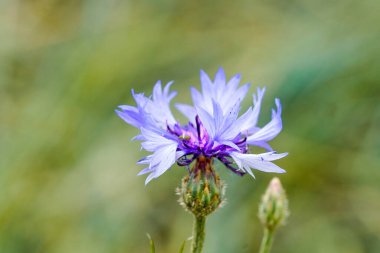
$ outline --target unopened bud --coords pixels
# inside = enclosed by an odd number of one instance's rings
[[[189,174],[183,178],[181,188],[177,189],[180,196],[179,202],[185,209],[191,212],[198,217],[200,216],[205,217],[220,207],[223,201],[224,193],[224,184],[213,169],[212,159],[200,155],[197,159]]]
[[[272,230],[276,229],[277,226],[284,224],[289,214],[288,207],[288,202],[285,191],[282,186],[280,180],[277,178],[273,178],[270,183],[265,193],[262,197],[261,202],[259,206],[259,211],[258,215],[262,223],[267,229]]]

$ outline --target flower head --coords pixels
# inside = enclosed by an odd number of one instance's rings
[[[246,112],[239,116],[240,104],[248,92],[249,83],[239,87],[240,75],[236,75],[227,81],[224,71],[221,67],[212,81],[205,72],[201,71],[200,76],[202,89],[201,93],[196,88],[191,88],[191,94],[193,102],[193,106],[182,104],[175,104],[176,108],[188,118],[189,122],[185,124],[178,123],[170,110],[170,103],[177,93],[170,90],[171,81],[163,88],[160,80],[155,84],[152,96],[148,97],[143,94],[137,94],[132,89],[132,94],[137,106],[123,105],[116,112],[123,120],[142,131],[134,139],[142,141],[142,148],[153,153],[141,159],[138,163],[148,165],[138,175],[150,173],[146,180],[146,184],[151,180],[160,176],[175,163],[181,166],[187,166],[200,157],[220,160],[227,168],[239,175],[249,174],[253,177],[252,168],[266,172],[282,173],[286,171],[271,162],[287,155],[287,153],[278,154],[269,146],[268,142],[278,135],[282,128],[280,99],[275,99],[276,109],[272,109],[272,118],[268,124],[261,128],[257,126],[260,109],[265,90],[258,88],[257,93],[253,95],[253,105]],[[265,148],[268,152],[259,154],[248,154],[249,146],[256,146]]]

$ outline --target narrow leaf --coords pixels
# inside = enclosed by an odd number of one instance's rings
[[[179,253],[183,253],[186,243],[186,240],[184,240],[180,248]]]
[[[146,233],[148,234],[146,234],[149,240],[150,246],[150,253],[155,253],[155,247],[154,242],[151,237],[150,234]]]
[[[179,253],[183,253],[184,252],[185,244],[186,246],[186,241],[188,241],[192,239],[192,237],[190,237],[185,240],[183,242],[180,248]]]

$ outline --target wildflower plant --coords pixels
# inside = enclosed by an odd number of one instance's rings
[[[187,210],[194,214],[195,219],[193,237],[192,252],[201,252],[204,239],[205,217],[220,207],[224,197],[224,186],[213,166],[215,160],[219,160],[227,169],[240,176],[248,174],[254,177],[252,168],[263,172],[284,173],[283,169],[272,162],[284,157],[288,153],[276,153],[268,143],[282,131],[281,108],[280,99],[275,99],[276,109],[272,109],[272,119],[261,128],[257,125],[265,89],[257,88],[257,93],[253,95],[253,105],[240,115],[240,106],[249,89],[249,83],[239,87],[240,75],[235,75],[228,81],[222,68],[217,71],[213,81],[203,70],[200,74],[201,92],[192,86],[191,93],[193,105],[175,104],[176,108],[188,118],[188,122],[184,124],[179,123],[173,115],[170,106],[171,101],[178,93],[169,90],[173,82],[169,82],[163,88],[160,80],[155,84],[152,96],[146,96],[142,93],[135,93],[132,89],[132,94],[137,106],[121,105],[116,111],[117,115],[129,124],[139,129],[141,133],[133,139],[141,141],[142,148],[152,153],[137,162],[146,166],[138,175],[149,174],[146,179],[145,184],[160,176],[175,164],[189,169],[187,173],[182,180],[182,185],[178,190],[181,205]],[[250,153],[249,147],[263,147],[267,152],[256,154]]]

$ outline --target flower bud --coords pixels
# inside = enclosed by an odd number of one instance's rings
[[[289,214],[288,207],[288,201],[284,190],[279,179],[277,178],[273,178],[270,183],[265,193],[262,197],[261,202],[259,206],[259,211],[258,215],[263,225],[268,229],[273,231],[279,225],[284,224]]]
[[[185,209],[191,212],[197,217],[201,216],[204,217],[211,213],[222,205],[224,194],[224,184],[213,169],[212,160],[200,155],[197,159],[189,174],[182,179],[182,185],[178,192],[180,196],[179,202]]]

